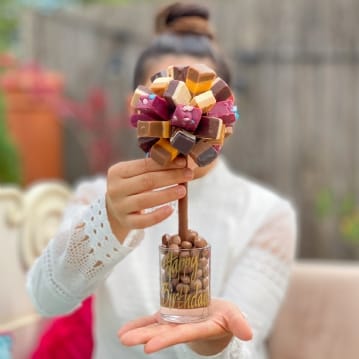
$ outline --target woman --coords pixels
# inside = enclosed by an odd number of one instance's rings
[[[66,212],[62,226],[29,273],[28,288],[34,303],[41,314],[51,316],[71,312],[89,295],[94,294],[94,322],[95,358],[143,358],[152,353],[154,358],[197,358],[202,356],[220,358],[266,358],[265,343],[285,293],[291,264],[294,257],[296,233],[295,213],[290,204],[273,193],[233,173],[221,157],[207,166],[190,170],[184,159],[178,159],[164,168],[149,158],[114,164],[109,170],[107,177],[80,184]],[[180,325],[161,323],[155,313],[158,309],[158,245],[164,233],[175,233],[178,219],[171,204],[186,195],[186,189],[178,183],[188,182],[190,194],[189,219],[191,228],[197,231],[209,241],[212,247],[212,299],[209,319],[200,323]],[[201,62],[213,67],[219,76],[230,83],[229,71],[215,44],[206,9],[201,6],[175,4],[165,8],[156,18],[157,36],[140,57],[136,66],[134,86],[148,83],[151,75],[171,65],[188,65]]]

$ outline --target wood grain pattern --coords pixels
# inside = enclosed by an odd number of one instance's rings
[[[295,1],[269,0],[265,2],[258,0],[209,0],[201,2],[209,5],[220,43],[228,57],[234,71],[234,86],[238,92],[241,118],[234,135],[229,139],[224,152],[233,168],[268,185],[293,200],[299,211],[301,240],[298,254],[304,257],[359,258],[358,246],[343,241],[339,232],[340,218],[335,214],[321,220],[315,212],[316,199],[322,188],[330,188],[338,202],[350,193],[359,201],[359,124],[359,24],[357,20],[359,2],[355,0],[307,0]],[[68,92],[78,98],[84,97],[90,87],[101,84],[111,96],[112,109],[125,111],[125,97],[132,88],[132,72],[136,56],[152,36],[152,17],[158,4],[168,3],[168,0],[123,5],[119,8],[107,10],[101,7],[59,12],[49,15],[36,13],[26,14],[28,27],[23,30],[25,55],[66,74]],[[135,143],[133,131],[124,125],[119,136],[120,149],[124,159],[142,156]]]

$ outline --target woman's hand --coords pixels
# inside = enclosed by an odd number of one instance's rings
[[[167,166],[162,166],[158,164],[151,158],[143,159],[117,163],[110,168],[107,175],[107,184],[106,203],[108,215],[112,230],[120,242],[122,242],[130,230],[148,227],[160,222],[167,218],[172,213],[173,209],[168,203],[179,199],[185,196],[186,192],[185,187],[178,184],[188,181],[193,178],[193,171],[187,168],[185,158],[178,158]],[[143,210],[159,206],[161,206],[150,212],[146,212]]]
[[[163,349],[170,346],[182,343],[186,343],[197,353],[203,355],[215,355],[224,349],[228,344],[233,336],[243,340],[250,340],[252,337],[252,332],[246,320],[238,308],[233,304],[227,301],[220,299],[212,299],[210,306],[210,314],[207,320],[198,323],[182,324],[176,324],[165,322],[161,320],[158,313],[154,315],[137,319],[128,323],[121,328],[118,333],[120,340],[123,345],[130,346],[144,344],[144,351],[149,354]]]

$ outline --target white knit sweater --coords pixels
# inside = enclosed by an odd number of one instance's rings
[[[107,218],[104,200],[106,182],[103,177],[94,181],[80,184],[67,210],[60,230],[30,270],[28,278],[28,289],[34,303],[40,313],[47,316],[59,315],[73,311],[88,295],[95,294],[94,317],[95,358],[103,359],[122,358],[202,358],[183,344],[149,355],[144,354],[142,347],[125,347],[120,344],[117,335],[118,329],[129,320],[153,313],[159,309],[158,246],[164,233],[178,233],[177,212],[160,224],[141,231],[132,231],[122,246],[111,232]],[[253,341],[243,343],[235,338],[221,354],[208,358],[239,359],[248,358],[263,359],[267,357],[265,343],[286,290],[290,268],[295,253],[296,227],[295,213],[290,204],[271,192],[231,172],[222,158],[215,168],[206,176],[189,184],[189,220],[190,228],[199,232],[212,245],[212,273],[211,286],[212,296],[224,298],[236,304],[245,313],[254,333]]]

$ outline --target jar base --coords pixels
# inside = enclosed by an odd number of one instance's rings
[[[209,312],[208,307],[205,307],[193,309],[182,309],[163,307],[161,305],[160,311],[160,315],[161,319],[167,322],[178,323],[184,324],[185,323],[191,323],[204,321],[208,318]]]

